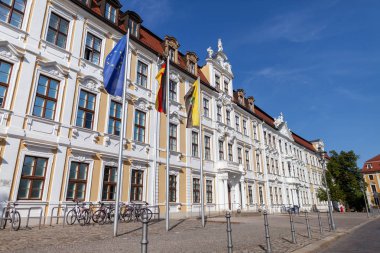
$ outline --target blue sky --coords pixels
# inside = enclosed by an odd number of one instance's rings
[[[233,88],[244,88],[247,94],[254,96],[258,105],[275,118],[282,112],[291,130],[309,140],[322,138],[329,150],[353,150],[361,156],[357,166],[361,167],[364,161],[380,153],[380,1],[376,0],[284,1],[277,0],[211,1],[194,0],[190,1],[166,0],[123,0],[124,9],[135,10],[144,20],[143,24],[159,36],[171,35],[177,38],[182,52],[193,51],[197,53],[202,65],[207,54],[206,49],[210,46],[217,49],[217,39],[222,38],[224,50],[229,58],[235,78]]]

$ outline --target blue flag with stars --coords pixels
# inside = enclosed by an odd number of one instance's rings
[[[127,36],[123,36],[121,40],[117,44],[108,55],[106,58],[104,70],[103,74],[104,78],[104,86],[108,93],[114,96],[118,96],[122,97],[124,81],[124,74],[126,70],[126,54]]]

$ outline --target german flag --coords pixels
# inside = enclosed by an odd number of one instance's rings
[[[166,63],[162,63],[161,68],[158,73],[156,77],[156,79],[158,82],[159,86],[156,98],[156,101],[155,106],[157,111],[161,113],[165,113],[165,115],[167,111],[166,104],[167,94],[166,83],[166,78],[167,72]]]

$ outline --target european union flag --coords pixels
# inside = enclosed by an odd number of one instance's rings
[[[126,54],[127,36],[123,36],[121,40],[117,44],[108,55],[106,58],[104,70],[103,74],[104,78],[104,84],[105,88],[109,94],[122,97],[124,81],[124,74],[126,70]]]

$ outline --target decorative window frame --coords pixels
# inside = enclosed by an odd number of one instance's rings
[[[24,144],[26,144],[26,148],[21,151],[18,157],[19,165],[18,163],[18,168],[16,176],[16,182],[14,188],[14,193],[12,197],[12,201],[23,202],[37,203],[44,202],[48,202],[47,197],[51,182],[50,179],[54,157],[55,155],[53,150],[57,148],[57,146],[53,145],[46,144],[42,144],[35,142],[24,141]],[[44,158],[48,158],[48,162],[45,173],[44,187],[42,196],[41,200],[17,200],[21,177],[23,164],[24,162],[25,156],[32,156]]]
[[[106,31],[104,31],[99,27],[93,24],[88,21],[86,21],[84,28],[83,35],[84,33],[83,40],[83,44],[81,50],[81,56],[80,60],[87,64],[88,64],[96,68],[102,69],[104,67],[105,55],[105,49],[107,37],[106,35]],[[86,42],[88,33],[90,33],[102,40],[101,51],[100,57],[98,65],[93,63],[90,61],[85,59],[84,56],[85,56]]]
[[[24,56],[24,54],[19,52],[16,47],[11,44],[10,42],[6,41],[0,41],[0,60],[1,60],[8,63],[12,65],[12,68],[9,79],[9,84],[7,93],[7,97],[5,99],[5,103],[2,109],[9,110],[13,96],[14,96],[15,87],[16,83],[19,73],[20,66]]]
[[[142,201],[146,201],[147,199],[147,177],[149,164],[142,162],[136,161],[132,161],[132,163],[130,167],[129,168],[129,184],[127,201],[130,202],[131,202],[131,196],[132,178],[132,171],[135,170],[143,171],[143,194]]]
[[[152,73],[152,69],[153,61],[149,58],[150,57],[142,52],[143,51],[137,50],[135,59],[135,69],[134,71],[135,75],[134,84],[140,88],[147,91],[151,92],[152,88],[152,77],[151,79]],[[140,61],[148,66],[147,73],[147,85],[146,87],[142,86],[137,83],[138,67],[138,62]]]
[[[86,163],[88,164],[87,178],[86,187],[85,202],[89,201],[90,197],[92,182],[93,171],[94,165],[94,159],[91,157],[95,154],[90,153],[80,150],[73,150],[72,154],[70,155],[66,164],[67,169],[65,173],[66,178],[65,179],[65,183],[63,189],[63,201],[64,203],[71,202],[66,200],[67,196],[67,189],[68,187],[70,170],[71,162],[75,162]]]
[[[150,116],[149,112],[152,108],[150,104],[149,105],[149,101],[144,98],[139,98],[134,104],[132,119],[132,133],[131,140],[134,142],[136,142],[144,144],[149,144],[149,127],[147,126],[150,126]],[[134,139],[135,133],[135,122],[136,110],[140,111],[144,113],[145,113],[145,132],[144,141],[142,142],[138,141]]]
[[[202,116],[206,118],[211,119],[213,114],[213,108],[212,103],[213,105],[213,100],[211,96],[209,96],[206,92],[202,91],[201,92],[201,106]],[[207,117],[204,113],[204,99],[208,100],[208,108],[209,110],[208,115]]]
[[[213,155],[214,157],[213,149],[214,151],[213,146],[213,133],[204,129],[203,132],[203,139],[201,139],[199,140],[203,142],[201,143],[205,143],[204,140],[206,136],[210,138],[210,159],[206,159],[202,157],[202,160],[209,161],[213,161]],[[205,145],[202,145],[204,150],[202,150],[203,156],[205,156]],[[201,136],[200,138],[202,138]],[[219,152],[218,153],[219,155]]]
[[[190,190],[191,197],[191,203],[194,204],[199,204],[199,205],[201,204],[199,200],[199,203],[194,202],[194,188],[193,179],[199,179],[199,183],[201,184],[201,182],[200,175],[196,174],[192,174],[191,177],[190,185],[191,189],[190,187],[191,191]],[[201,195],[201,191],[199,188],[199,192]]]
[[[26,4],[23,17],[21,28],[16,27],[6,22],[0,21],[0,24],[3,26],[7,27],[7,28],[20,33],[20,38],[19,36],[20,41],[23,41],[28,34],[26,31],[27,29],[29,17],[31,14],[31,9],[32,3],[35,1],[27,1]]]
[[[32,96],[33,95],[29,105],[29,112],[28,112],[30,116],[35,117],[43,121],[54,122],[58,122],[60,121],[59,117],[63,108],[63,94],[65,90],[66,82],[69,72],[59,64],[56,62],[44,62],[40,60],[37,60],[37,66],[33,81],[32,92],[33,90]],[[34,116],[33,113],[34,106],[38,84],[39,79],[41,75],[48,77],[59,82],[59,87],[56,106],[56,109],[54,117],[52,120],[37,116]]]
[[[52,4],[48,6],[47,16],[46,17],[45,24],[44,33],[42,37],[43,47],[46,47],[46,45],[49,45],[58,50],[63,51],[68,54],[71,55],[70,51],[73,33],[74,27],[74,22],[77,18],[77,17],[76,13],[69,11],[69,9],[65,8],[61,5],[56,3],[57,2],[51,1]],[[66,43],[65,48],[62,48],[54,44],[47,41],[47,36],[52,11],[53,12],[59,16],[69,21],[69,26],[68,30]]]
[[[170,103],[173,104],[181,105],[179,101],[180,93],[180,84],[182,79],[178,73],[174,71],[170,71],[169,77],[169,81],[173,81],[174,82],[176,86],[177,96],[175,101],[171,100]]]
[[[108,133],[109,120],[110,114],[110,106],[112,101],[123,104],[122,103],[122,98],[117,96],[114,96],[110,94],[108,94],[107,99],[107,108],[105,120],[106,121],[105,124],[106,129],[104,131],[105,136],[111,136],[115,138],[118,138],[121,137],[113,134]],[[124,131],[124,135],[123,138],[126,138],[126,131]],[[125,103],[125,108],[127,111],[127,107],[128,103]],[[109,142],[109,140],[105,141],[108,142]],[[123,117],[123,115],[120,116]]]
[[[104,183],[103,185],[104,177],[105,166],[116,167],[117,169],[117,173],[119,173],[118,162],[116,157],[114,158],[103,157],[102,159],[101,166],[101,172],[99,180],[99,189],[100,189],[98,193],[98,201],[102,201],[102,195],[103,189]],[[111,201],[109,202],[113,202],[115,201]]]
[[[205,188],[204,186],[205,194],[205,204],[208,205],[212,205],[216,203],[216,193],[215,188],[216,190],[215,183],[215,179],[214,177],[206,176],[204,178],[204,182]],[[211,180],[212,182],[212,200],[214,200],[210,203],[207,202],[207,180]]]
[[[180,203],[180,198],[179,200],[180,192],[180,172],[179,174],[180,169],[179,168],[171,167],[169,169],[169,175],[173,175],[176,176],[176,202],[168,202],[171,204],[176,204]]]
[[[99,109],[101,93],[100,88],[102,85],[100,81],[95,78],[91,76],[79,76],[78,79],[79,83],[77,91],[77,95],[75,103],[75,107],[73,111],[75,116],[74,117],[73,127],[75,128],[79,128],[84,130],[97,132],[98,121]],[[76,124],[80,96],[80,92],[83,90],[89,92],[96,95],[96,101],[94,113],[94,117],[92,129],[89,129],[78,126]]]

